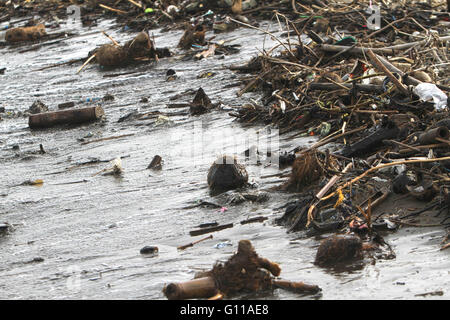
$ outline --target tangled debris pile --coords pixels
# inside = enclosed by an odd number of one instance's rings
[[[327,1],[328,7],[315,7],[314,14],[303,17],[275,13],[276,18],[287,27],[284,40],[267,31],[247,25],[271,36],[279,44],[240,66],[231,66],[232,70],[253,75],[237,95],[250,91],[262,91],[264,95],[261,104],[247,104],[229,114],[244,123],[262,123],[278,126],[281,133],[295,131],[297,136],[318,136],[319,140],[309,149],[298,147],[291,151],[296,156],[289,179],[280,189],[301,193],[298,200],[288,204],[284,215],[276,221],[291,231],[307,230],[311,234],[334,232],[349,232],[358,234],[363,240],[377,235],[377,230],[394,229],[400,224],[414,225],[413,221],[405,219],[413,216],[417,219],[422,211],[407,215],[393,210],[373,217],[370,212],[392,194],[405,194],[419,201],[429,202],[426,210],[437,208],[442,212],[449,207],[448,185],[450,166],[450,154],[448,98],[450,80],[447,76],[450,67],[449,52],[448,14],[442,3],[436,8],[416,1],[404,7],[399,3],[381,5],[382,25],[375,31],[368,29],[366,17],[362,13],[369,3],[363,1],[345,4],[341,1]],[[363,246],[360,242],[345,241],[351,256]],[[449,227],[448,215],[434,224]],[[322,250],[318,257],[328,254],[330,250]]]
[[[232,256],[224,263],[219,262],[215,264],[212,270],[200,274],[192,281],[181,283],[171,283],[165,286],[163,291],[168,299],[175,299],[179,300],[184,299],[207,298],[214,300],[220,299],[238,294],[265,291],[277,288],[281,288],[299,293],[311,294],[315,294],[321,291],[320,287],[313,285],[308,285],[301,282],[292,282],[284,280],[280,280],[272,277],[277,277],[281,274],[281,269],[279,265],[267,259],[259,257],[254,248],[249,240],[239,240],[237,253]]]

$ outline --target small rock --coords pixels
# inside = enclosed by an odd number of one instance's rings
[[[10,225],[7,223],[0,223],[0,235],[6,234],[10,229]]]
[[[45,260],[41,257],[36,257],[31,260],[25,262],[26,264],[35,263],[39,263],[44,261]]]
[[[140,250],[141,255],[142,254],[155,254],[159,252],[159,251],[158,247],[154,246],[146,246],[144,247]]]
[[[48,111],[49,110],[47,106],[39,100],[36,100],[28,110],[29,113],[34,114],[43,113]]]
[[[155,155],[153,159],[147,168],[147,169],[151,169],[160,170],[162,167],[162,160],[161,156],[157,155]]]
[[[114,96],[110,95],[112,94],[107,94],[103,97],[103,101],[113,101],[115,99]]]

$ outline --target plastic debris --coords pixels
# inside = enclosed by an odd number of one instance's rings
[[[419,83],[414,89],[414,93],[418,95],[423,101],[427,101],[432,100],[434,104],[437,111],[441,111],[445,109],[447,105],[448,98],[446,94],[438,88],[435,84],[427,83]]]

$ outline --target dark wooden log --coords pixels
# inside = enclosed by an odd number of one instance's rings
[[[435,143],[439,143],[439,141],[435,138],[448,139],[450,135],[448,128],[444,126],[439,126],[441,127],[434,128],[427,131],[421,134],[418,138],[418,142],[422,145],[430,144]]]
[[[204,277],[181,283],[171,283],[164,287],[163,292],[168,300],[174,300],[197,299],[204,298],[209,298],[215,296],[218,292],[215,282],[214,278],[210,277]]]
[[[99,106],[92,107],[77,109],[65,110],[53,112],[43,113],[32,115],[29,116],[29,126],[31,129],[44,128],[52,127],[52,126],[64,124],[77,124],[99,120],[104,114],[103,108]]]
[[[204,228],[197,230],[190,231],[190,235],[192,236],[196,236],[201,235],[207,233],[218,231],[229,228],[231,228],[233,227],[233,223],[229,223],[231,224],[220,225],[206,228]]]
[[[387,121],[386,123],[379,127],[376,131],[351,145],[345,147],[337,153],[340,155],[346,157],[360,156],[366,152],[371,151],[378,147],[382,144],[383,140],[387,140],[394,139],[400,134],[400,130],[396,124],[391,121]]]

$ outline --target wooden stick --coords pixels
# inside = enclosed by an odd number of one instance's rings
[[[342,83],[338,85],[333,83],[311,83],[308,87],[309,90],[325,90],[330,91],[337,90],[343,87],[348,90],[352,88],[354,84],[346,83]],[[356,84],[356,86],[357,90],[365,92],[378,93],[383,93],[384,91],[383,86],[381,85],[365,84]]]
[[[84,58],[80,58],[76,59],[72,59],[72,60],[60,63],[53,64],[48,66],[33,70],[32,71],[32,72],[41,71],[52,68],[61,66],[75,63],[84,61],[86,59]]]
[[[371,50],[377,53],[391,55],[395,53],[392,49],[378,48],[372,48],[356,47],[348,46],[336,45],[326,44],[322,44],[318,46],[322,50],[326,52],[343,52],[353,54],[365,54],[370,50]]]
[[[140,8],[142,8],[142,5],[132,0],[128,0],[129,2],[136,6]]]
[[[391,46],[379,48],[369,48],[359,47],[351,48],[351,46],[343,46],[339,45],[323,44],[318,47],[327,52],[340,52],[344,50],[348,50],[347,53],[358,54],[363,54],[368,52],[369,49],[376,53],[383,54],[393,55],[395,52],[395,50],[402,50],[407,49],[413,47],[417,45],[425,44],[430,40],[427,39],[423,40],[414,42]],[[439,37],[437,40],[445,42],[450,40],[450,36],[446,36],[442,37]]]
[[[78,70],[76,73],[77,74],[82,71],[82,69],[92,61],[96,56],[96,54],[93,54]]]
[[[319,292],[320,291],[321,291],[320,287],[316,285],[309,285],[302,282],[293,282],[285,280],[272,280],[272,285],[275,287],[280,288],[297,293],[310,293],[314,294]]]
[[[394,84],[405,96],[409,96],[409,92],[407,88],[389,71],[386,67],[377,57],[372,50],[368,49],[367,54],[370,58],[372,62],[378,70],[386,74]]]
[[[317,198],[319,199],[323,197],[333,185],[337,182],[340,177],[340,175],[334,175],[329,181],[316,195]],[[342,174],[346,173],[351,169],[353,164],[350,161],[350,163],[346,165],[346,167],[342,170]]]
[[[245,220],[241,221],[240,223],[241,225],[257,222],[263,222],[269,218],[263,216],[259,216],[257,217],[252,218]]]
[[[99,6],[110,11],[111,11],[122,14],[127,14],[127,12],[117,9],[112,8],[102,4],[99,4]]]
[[[233,227],[233,223],[231,223],[229,224],[221,225],[208,228],[205,228],[197,230],[190,231],[190,235],[193,236],[195,236],[207,233],[218,231],[229,228],[231,228]]]
[[[82,142],[81,145],[84,145],[96,142],[106,141],[109,140],[116,139],[120,138],[135,135],[133,134],[125,134],[123,135],[115,136],[103,138],[98,139],[89,141]]]
[[[214,237],[211,235],[209,236],[198,240],[182,246],[180,246],[176,249],[181,250],[183,250],[189,247],[191,247],[198,243],[199,243],[208,239],[212,239]]]

